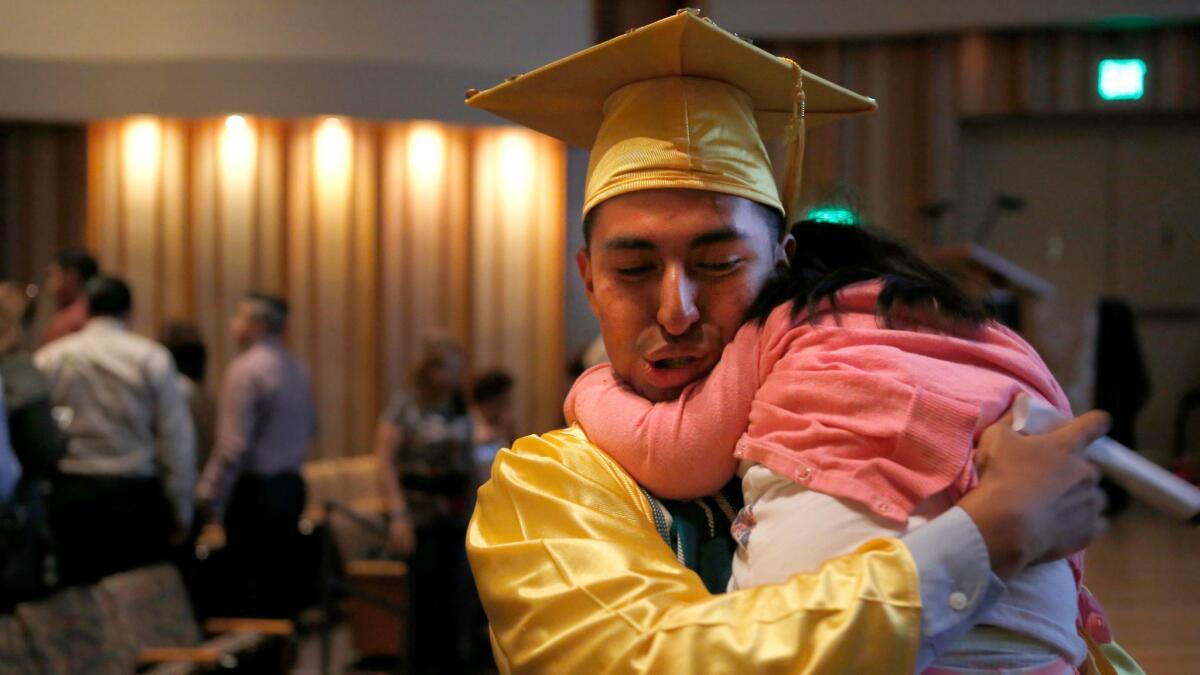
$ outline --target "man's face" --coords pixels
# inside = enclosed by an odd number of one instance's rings
[[[632,192],[615,197],[596,207],[590,244],[577,254],[577,262],[615,372],[643,396],[655,402],[675,398],[686,385],[706,374],[719,360],[723,347],[732,339],[743,322],[746,311],[765,284],[773,268],[790,253],[791,238],[779,242],[772,224],[763,216],[761,208],[744,198],[702,191],[665,189]]]
[[[230,329],[231,335],[239,349],[246,349],[261,337],[265,331],[262,321],[255,315],[253,304],[247,301],[243,301],[238,304],[237,310],[230,321]]]
[[[46,286],[47,292],[57,305],[61,307],[71,304],[78,298],[81,288],[79,277],[74,271],[62,269],[57,263],[53,263],[48,267]]]

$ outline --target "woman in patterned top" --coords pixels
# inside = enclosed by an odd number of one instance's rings
[[[398,394],[381,415],[376,438],[376,454],[390,513],[389,546],[394,552],[410,557],[411,635],[414,672],[452,673],[463,668],[469,643],[474,592],[464,550],[471,468],[472,427],[464,395],[466,367],[463,349],[452,340],[428,340],[417,366],[412,391]]]

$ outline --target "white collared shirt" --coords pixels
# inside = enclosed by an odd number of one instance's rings
[[[109,318],[94,318],[80,331],[53,342],[37,352],[33,360],[49,382],[51,398],[68,439],[68,450],[58,467],[63,473],[136,477],[160,477],[180,527],[189,526],[192,516],[192,494],[196,479],[194,430],[190,414],[176,384],[177,372],[169,352],[159,344],[129,331],[122,322]]]

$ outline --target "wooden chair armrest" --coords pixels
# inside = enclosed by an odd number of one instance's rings
[[[361,559],[363,560],[351,560],[345,564],[345,571],[351,576],[388,577],[402,578],[408,575],[408,565],[402,561]]]
[[[171,662],[183,662],[203,664],[219,664],[226,655],[219,650],[209,647],[152,647],[140,649],[139,659],[144,664],[153,664]]]
[[[291,636],[296,632],[292,621],[281,619],[249,618],[235,618],[221,617],[209,619],[204,623],[204,628],[207,633],[228,633],[232,632],[253,633],[272,636]]]

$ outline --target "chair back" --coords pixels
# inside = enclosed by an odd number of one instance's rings
[[[122,639],[115,625],[105,613],[97,589],[91,586],[79,586],[65,589],[47,598],[34,602],[18,605],[16,613],[28,639],[28,644],[38,671],[44,675],[76,675],[80,673],[99,675],[128,675],[136,670],[139,654]]]
[[[38,673],[25,631],[16,617],[12,615],[0,615],[0,675],[38,675]]]
[[[111,616],[115,628],[131,647],[139,651],[144,648],[165,647],[192,647],[200,644],[202,636],[181,576],[175,567],[169,564],[156,564],[105,577],[99,584],[99,592],[107,614]]]

